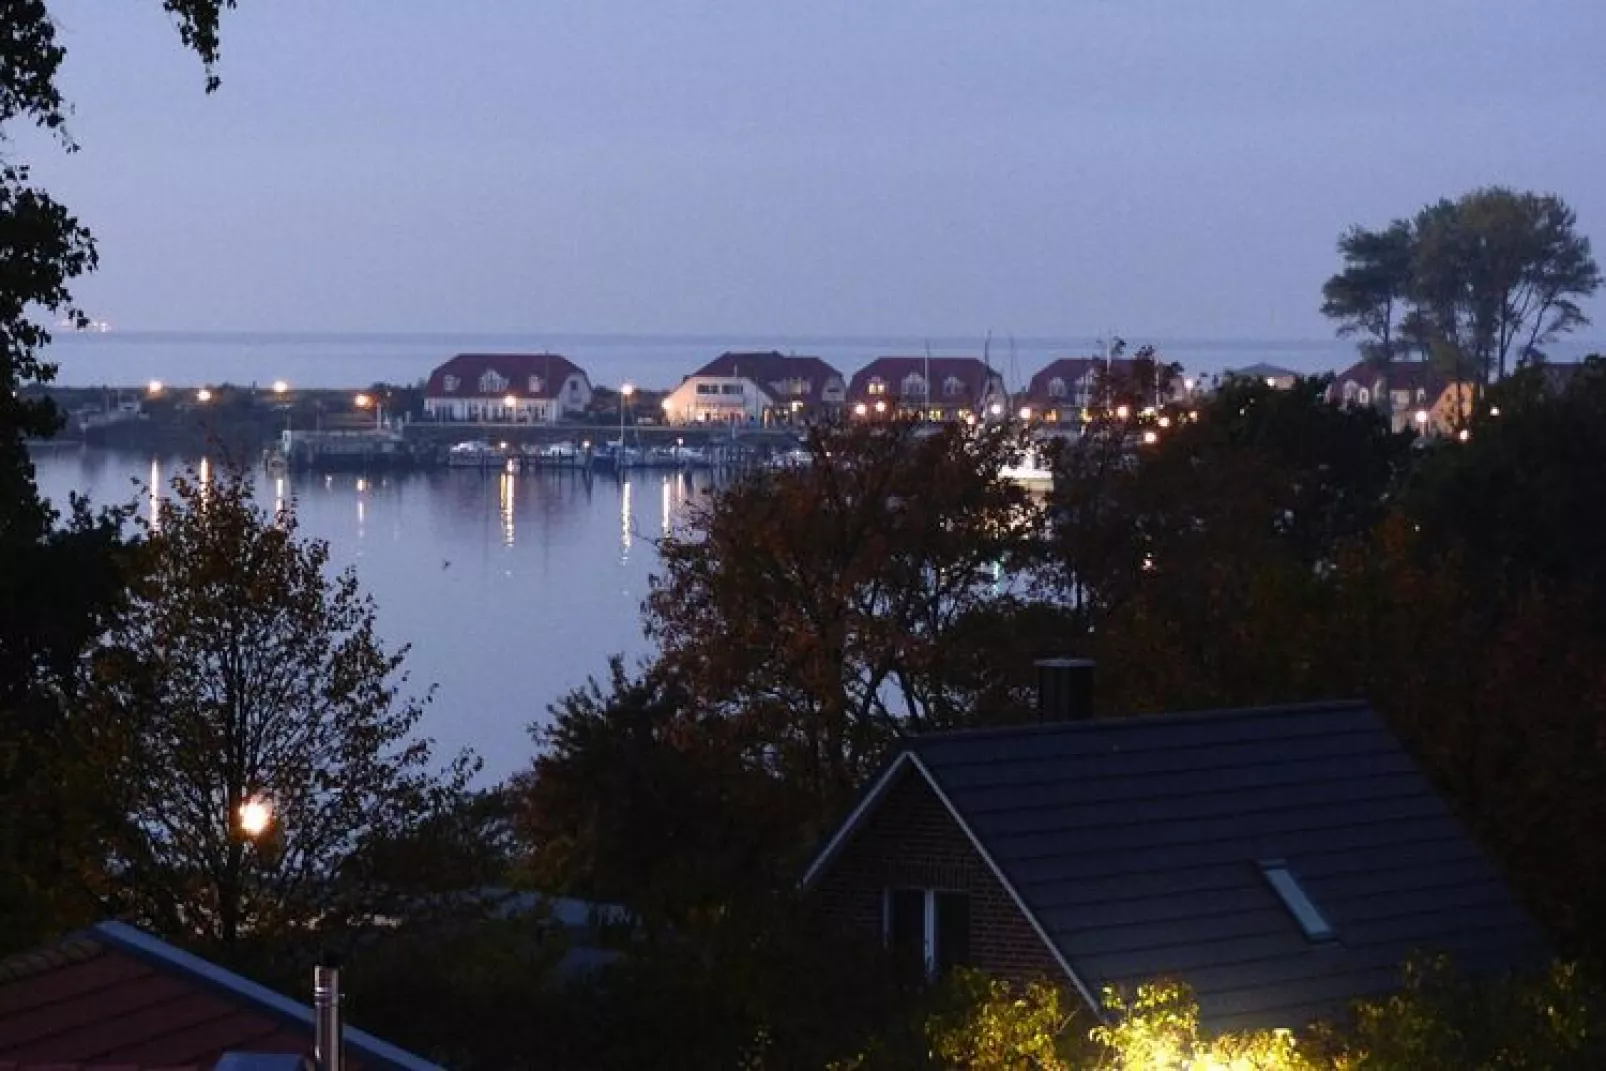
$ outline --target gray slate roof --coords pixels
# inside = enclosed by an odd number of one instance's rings
[[[1449,951],[1464,970],[1487,971],[1534,964],[1547,954],[1544,938],[1392,735],[1366,705],[1327,704],[1102,720],[925,735],[907,745],[1083,984],[1091,990],[1166,976],[1181,977],[1196,989],[1204,1021],[1215,1028],[1300,1024],[1358,997],[1398,987],[1400,962],[1415,950]],[[1333,941],[1311,942],[1265,879],[1258,860],[1283,859],[1336,933]]]

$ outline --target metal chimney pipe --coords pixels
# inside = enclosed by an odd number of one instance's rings
[[[332,963],[314,967],[315,1055],[319,1071],[344,1071],[340,998],[339,966]]]

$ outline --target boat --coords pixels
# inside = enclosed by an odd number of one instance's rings
[[[447,464],[451,467],[488,467],[501,464],[504,456],[502,452],[491,447],[488,443],[476,441],[456,443],[447,450]]]
[[[780,470],[791,470],[809,467],[813,461],[813,456],[810,451],[801,447],[796,447],[773,455],[769,460],[768,465],[771,469]]]
[[[1000,476],[1005,479],[1028,487],[1046,489],[1052,486],[1054,479],[1053,468],[1045,466],[1041,454],[1035,449],[1026,450],[1017,462],[1003,466],[1000,471]]]

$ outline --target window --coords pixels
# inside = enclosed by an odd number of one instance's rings
[[[531,394],[541,394],[544,388],[544,383],[542,377],[538,375],[530,375],[528,378],[528,392]]]
[[[460,385],[460,380],[458,376],[448,374],[443,377],[443,385],[445,393],[455,393]]]
[[[879,395],[885,393],[885,382],[878,377],[873,377],[868,381],[867,388],[867,393],[871,395]]]
[[[1055,377],[1050,379],[1047,385],[1048,394],[1050,398],[1059,399],[1064,397],[1066,393],[1066,384],[1063,378]]]
[[[1331,926],[1306,893],[1284,860],[1262,860],[1259,865],[1266,880],[1286,908],[1299,924],[1305,935],[1310,941],[1324,941],[1333,939],[1334,933]]]
[[[717,395],[719,391],[718,384],[702,383],[696,384],[696,393],[700,395]]]
[[[574,379],[570,379],[568,383],[568,392],[571,397],[578,397],[580,392],[580,385],[578,380]]]
[[[1361,405],[1365,405],[1370,404],[1370,392],[1366,387],[1360,387],[1355,397]]]
[[[903,396],[922,397],[926,394],[926,383],[923,377],[918,373],[909,373],[902,382],[901,389]]]
[[[928,977],[934,977],[947,970],[970,962],[970,898],[967,893],[926,889],[886,889],[884,895],[884,936],[888,947],[920,964]]]
[[[964,394],[964,382],[959,378],[954,376],[950,376],[945,379],[943,386],[943,392],[946,397],[956,397]]]
[[[738,396],[743,394],[743,384],[739,383],[729,384],[720,385],[720,393],[723,395],[736,395]]]
[[[479,380],[479,391],[483,394],[494,394],[502,392],[507,387],[507,380],[493,369],[489,369],[482,374]]]
[[[1415,400],[1420,405],[1426,401],[1426,391],[1422,388],[1418,388],[1415,393]]]

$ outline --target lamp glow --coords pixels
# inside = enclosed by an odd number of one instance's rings
[[[289,384],[284,379],[280,379],[273,382],[272,389],[275,394],[282,395],[288,392],[289,388]]]
[[[272,823],[272,805],[263,797],[251,797],[240,805],[238,815],[239,828],[247,837],[255,838],[263,834]]]
[[[208,388],[203,388],[198,391],[196,396],[198,401],[203,403],[211,401],[212,393]]]

